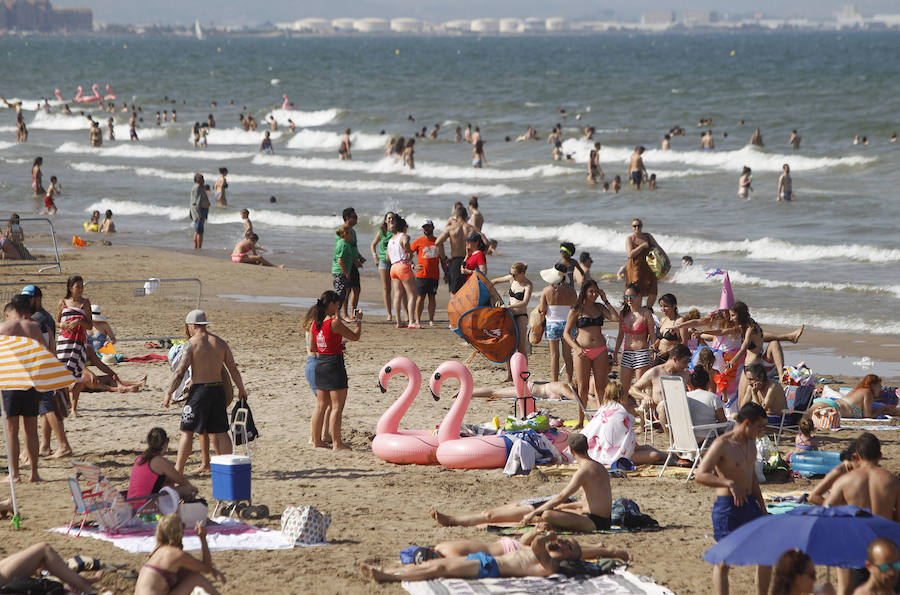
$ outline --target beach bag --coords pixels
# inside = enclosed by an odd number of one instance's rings
[[[650,269],[657,278],[658,279],[664,278],[668,273],[670,269],[670,263],[666,255],[657,247],[651,249],[646,259],[646,261]]]
[[[246,399],[239,399],[235,405],[231,413],[231,425],[234,430],[234,441],[235,445],[240,445],[251,442],[260,436],[254,422],[253,417]],[[240,409],[246,409],[247,411],[245,430],[239,431],[234,427],[237,414]]]
[[[839,429],[841,426],[841,420],[839,411],[832,407],[826,407],[812,411],[811,416],[815,429],[826,430]]]
[[[0,593],[4,593],[22,595],[64,595],[66,592],[62,583],[54,580],[40,578],[24,577],[19,577],[11,580],[0,588]]]
[[[611,524],[617,526],[627,529],[647,528],[658,527],[658,522],[647,514],[641,513],[640,509],[637,503],[632,500],[624,498],[617,498],[612,502],[611,513]]]
[[[331,514],[318,511],[314,506],[303,505],[295,507],[287,507],[281,515],[281,534],[286,540],[295,545],[305,545],[326,543],[326,532],[331,523],[332,518]]]

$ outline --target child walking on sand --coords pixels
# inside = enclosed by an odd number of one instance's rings
[[[57,213],[57,209],[54,198],[61,194],[61,187],[56,176],[51,176],[50,181],[51,183],[47,189],[45,199],[44,198],[45,210],[40,213],[43,214],[55,215]]]

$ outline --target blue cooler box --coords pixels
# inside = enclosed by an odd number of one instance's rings
[[[251,500],[251,462],[249,457],[236,455],[218,455],[211,458],[211,469],[213,496],[216,500],[230,501]]]

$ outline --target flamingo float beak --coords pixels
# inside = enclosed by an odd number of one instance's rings
[[[440,400],[440,396],[432,389],[431,388],[431,393],[434,400],[434,401],[438,401]],[[434,373],[434,380],[440,380],[442,374],[438,373]]]
[[[386,387],[382,384],[380,377],[378,383],[378,387],[383,395],[387,392],[387,391]],[[390,366],[386,366],[384,369],[384,373],[386,374],[390,374],[392,370]]]

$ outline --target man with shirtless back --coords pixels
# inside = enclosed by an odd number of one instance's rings
[[[478,196],[473,196],[469,202],[469,207],[471,214],[471,221],[473,226],[477,228],[480,233],[485,219],[479,209]]]
[[[545,330],[549,344],[551,381],[556,383],[559,379],[560,360],[560,348],[566,368],[567,383],[572,384],[574,370],[571,349],[566,348],[563,344],[563,335],[570,308],[576,304],[577,295],[574,289],[566,283],[566,267],[561,263],[557,263],[553,268],[540,271],[541,278],[550,284],[542,290],[537,309],[545,319]]]
[[[633,186],[635,190],[639,190],[642,180],[647,177],[647,172],[642,159],[642,155],[645,150],[644,146],[636,146],[629,160],[628,172]]]
[[[712,517],[715,541],[719,541],[741,526],[765,514],[765,504],[755,471],[757,453],[755,439],[764,433],[767,423],[766,411],[759,405],[751,402],[744,405],[738,412],[734,429],[716,438],[698,467],[695,478],[698,483],[715,488],[717,497],[712,510]],[[724,595],[728,593],[728,566],[723,563],[713,567],[713,585],[715,593]],[[771,567],[758,566],[757,571],[757,594],[767,595],[771,573]]]
[[[504,505],[493,509],[475,513],[453,516],[444,514],[432,509],[432,516],[441,526],[471,526],[488,523],[515,522],[529,523],[540,520],[560,529],[572,531],[587,532],[609,528],[612,502],[609,475],[605,467],[587,456],[588,440],[585,435],[578,433],[569,435],[568,442],[570,450],[575,457],[578,467],[569,483],[557,494],[550,498],[538,498]],[[582,501],[569,501],[580,490],[585,494]]]
[[[461,268],[466,256],[466,238],[475,233],[481,235],[483,241],[487,246],[488,240],[476,227],[468,223],[468,212],[461,204],[456,209],[445,230],[436,238],[435,243],[438,247],[439,252],[446,271],[446,279],[449,284],[449,292],[454,295],[465,283],[467,278],[461,274]],[[449,260],[446,256],[443,245],[449,239],[451,249]]]
[[[688,384],[691,380],[687,367],[691,358],[691,352],[685,345],[678,343],[669,353],[669,357],[665,362],[650,369],[642,375],[640,379],[631,385],[628,393],[639,402],[643,402],[656,409],[662,428],[666,429],[666,420],[664,400],[661,387],[660,376],[681,376]]]
[[[900,517],[900,481],[894,474],[879,466],[879,462],[882,457],[880,441],[874,434],[867,432],[860,435],[855,442],[855,468],[836,480],[825,503],[826,506],[852,505],[870,510],[874,514],[897,522]],[[860,569],[843,569],[838,569],[838,593],[850,593],[853,585],[863,582],[869,577]]]
[[[2,390],[2,397],[4,410],[6,414],[6,431],[9,438],[10,458],[9,462],[10,472],[14,481],[19,483],[19,458],[20,450],[18,437],[21,417],[25,432],[25,444],[31,471],[29,482],[36,482],[42,480],[38,475],[39,441],[37,424],[42,394],[33,388],[26,390]],[[31,319],[30,296],[17,295],[4,308],[5,321],[0,326],[0,335],[19,336],[33,339],[43,346],[47,346],[39,324]]]
[[[168,409],[174,391],[179,387],[186,372],[190,366],[192,384],[182,412],[181,431],[176,466],[179,473],[183,473],[186,462],[192,450],[194,433],[213,434],[216,441],[216,451],[220,454],[229,454],[233,451],[228,433],[228,420],[226,406],[226,395],[222,380],[222,367],[225,366],[238,389],[238,399],[247,399],[247,394],[229,346],[225,341],[207,331],[208,320],[204,311],[194,309],[185,317],[186,332],[191,338],[185,345],[185,354],[176,370],[163,404]]]
[[[549,533],[538,537],[531,542],[530,546],[495,557],[483,552],[476,552],[464,557],[432,559],[416,566],[412,565],[388,572],[362,562],[358,564],[364,576],[380,583],[384,582],[417,581],[439,578],[458,578],[471,579],[526,576],[545,577],[557,573],[563,561],[580,559],[582,554],[580,546],[575,540],[558,538],[555,534]]]

